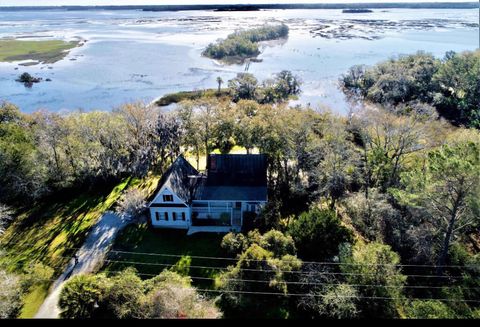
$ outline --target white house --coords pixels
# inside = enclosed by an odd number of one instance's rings
[[[186,229],[191,233],[200,231],[227,232],[232,230],[240,231],[246,217],[252,217],[260,212],[261,207],[267,202],[267,164],[265,155],[226,155],[210,154],[207,159],[207,167],[205,175],[200,173],[181,156],[175,161],[162,178],[159,190],[149,207],[153,227],[166,228]]]

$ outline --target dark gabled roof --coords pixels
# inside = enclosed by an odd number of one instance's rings
[[[267,188],[263,186],[211,186],[201,185],[197,190],[194,197],[194,200],[224,201],[267,201]]]
[[[207,186],[239,186],[262,187],[266,187],[267,183],[267,163],[266,156],[262,154],[209,154],[207,161]]]
[[[181,154],[174,162],[165,173],[159,183],[160,187],[166,186],[170,188],[174,193],[184,201],[188,203],[190,201],[192,185],[192,179],[188,177],[194,175],[198,177],[199,173]]]

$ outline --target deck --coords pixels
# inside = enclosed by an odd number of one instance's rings
[[[187,235],[190,235],[201,232],[205,232],[224,233],[228,233],[233,231],[238,232],[241,230],[241,226],[191,226],[188,230]]]

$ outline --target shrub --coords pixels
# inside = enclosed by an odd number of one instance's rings
[[[154,290],[148,297],[148,314],[149,318],[174,319],[182,318],[195,319],[201,318],[216,319],[221,317],[221,313],[212,301],[208,300],[201,296],[192,288],[174,284],[167,284]]]
[[[365,285],[358,289],[359,297],[365,297],[358,303],[358,307],[361,312],[363,317],[372,318],[393,318],[399,316],[398,309],[403,293],[403,286],[407,278],[402,274],[398,265],[400,262],[400,258],[398,254],[391,250],[390,246],[379,243],[371,243],[365,244],[358,242],[352,247],[345,245],[341,247],[340,256],[341,265],[340,266],[341,272],[345,274],[347,282],[352,285]],[[381,297],[390,298],[380,301],[373,299],[375,297]]]
[[[239,254],[245,250],[248,246],[248,241],[246,237],[242,234],[240,233],[234,233],[230,232],[224,236],[221,243],[221,247],[230,255],[235,255]]]
[[[338,253],[339,245],[345,242],[351,242],[353,238],[351,233],[346,227],[342,226],[340,220],[335,213],[329,210],[320,210],[316,208],[308,212],[303,213],[289,225],[288,232],[293,238],[298,249],[299,256],[304,259],[309,260],[316,260],[320,261],[330,259]]]
[[[13,219],[13,211],[8,207],[7,206],[0,203],[0,235],[2,235],[5,231],[9,224]]]
[[[260,246],[265,249],[272,252],[276,257],[281,257],[288,254],[292,255],[296,255],[296,250],[294,242],[290,235],[285,235],[281,232],[277,230],[270,230],[269,232],[265,233],[262,237],[260,242]]]
[[[58,305],[61,310],[60,317],[70,319],[86,319],[95,317],[98,304],[104,295],[107,288],[107,280],[105,276],[101,275],[76,275],[69,280],[64,286],[61,291]]]
[[[9,273],[3,270],[0,270],[0,319],[16,318],[20,311],[22,304],[21,298],[22,294],[21,286],[19,277]]]
[[[415,300],[405,307],[405,311],[407,318],[424,319],[451,319],[456,317],[454,312],[444,303],[440,301],[436,300]]]

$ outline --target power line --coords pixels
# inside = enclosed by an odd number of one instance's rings
[[[195,290],[201,292],[233,293],[243,294],[266,295],[288,296],[311,297],[325,297],[330,296],[325,294],[295,293],[290,293],[268,292],[254,292],[246,291],[224,290],[216,290],[202,289],[198,289],[192,288]],[[341,298],[367,299],[390,300],[403,300],[408,299],[401,297],[386,297],[364,296],[349,296],[335,295],[336,297]],[[476,303],[480,303],[480,300],[464,300],[456,299],[434,298],[408,298],[410,300],[435,300],[449,302],[459,302]]]
[[[364,263],[366,264],[356,263],[328,262],[310,261],[303,261],[302,259],[302,263],[307,264],[330,265],[338,265],[361,266],[387,266],[410,267],[423,267],[436,268],[441,267],[448,268],[462,268],[479,267],[480,269],[480,264],[464,265],[465,266],[457,265],[425,265],[403,264],[373,264]],[[137,255],[159,256],[170,257],[182,257],[187,256],[193,258],[201,259],[222,260],[237,261],[240,260],[235,258],[219,257],[200,256],[188,255],[164,254],[160,253],[156,253],[134,252],[128,251],[110,250],[109,252],[130,254]],[[251,259],[244,258],[241,260],[245,261],[260,262],[265,260]]]
[[[153,263],[133,261],[119,260],[114,260],[106,259],[105,262],[118,263],[138,265],[162,266],[169,267],[174,267],[176,264]],[[461,276],[450,276],[428,275],[404,274],[402,275],[407,277],[430,278],[464,278]],[[357,273],[335,272],[322,272],[317,274],[328,275],[355,275],[353,276],[378,275],[373,273]],[[189,268],[204,269],[222,270],[226,269],[225,267],[213,266],[204,266],[190,265]],[[266,272],[278,272],[277,270],[267,269],[238,268],[236,269],[243,271]],[[283,271],[283,273],[291,273],[303,275],[311,275],[311,272],[301,271]]]
[[[300,259],[303,264],[329,265],[340,266],[344,265],[349,266],[383,266],[406,267],[434,268],[464,268],[462,269],[471,268],[480,268],[480,264],[454,265],[429,265],[407,264],[391,264],[369,263],[349,263],[343,262],[309,261],[304,261]],[[141,252],[125,251],[117,250],[109,250],[108,252],[138,255],[154,256],[173,257],[181,258],[186,256],[197,259],[215,260],[236,261],[240,260],[236,258],[221,257],[207,256],[199,256],[184,254],[173,254],[161,253]],[[242,258],[243,261],[254,262],[261,262],[265,260]],[[14,242],[13,244],[22,244],[31,246],[35,246],[35,244],[22,243],[18,242]],[[80,250],[82,248],[74,247],[63,247],[66,249]]]
[[[374,285],[362,284],[353,284],[338,282],[340,283],[306,282],[282,281],[281,283],[285,284],[300,285],[315,285],[328,286],[345,285],[353,287],[360,287],[383,288],[391,288],[424,289],[442,289],[457,288],[467,290],[480,290],[480,287],[473,287],[451,286],[436,286],[424,285],[420,286],[416,285],[415,286],[403,285],[384,285],[378,284]],[[226,278],[221,280],[230,281],[246,282],[259,283],[270,283],[272,280],[252,280],[246,279]],[[217,279],[210,277],[192,276],[187,276],[192,279],[205,280],[209,280],[213,281]],[[158,274],[138,273],[138,275],[149,276],[153,277],[158,276]],[[114,270],[112,271],[106,271],[116,273],[123,272],[120,270]]]
[[[302,293],[286,293],[274,292],[252,291],[223,290],[205,289],[201,289],[193,287],[185,287],[198,292],[227,294],[231,293],[234,294],[262,295],[267,295],[293,297],[326,297],[331,295],[322,294]],[[480,300],[453,299],[441,298],[419,298],[397,297],[368,296],[356,295],[348,296],[338,295],[334,295],[338,298],[366,299],[379,300],[423,300],[421,301],[430,300],[434,300],[448,302],[475,303],[480,303]],[[36,281],[57,281],[54,279],[36,279]],[[153,275],[151,274],[138,274],[141,275]],[[350,286],[356,286],[354,285],[344,284]],[[114,272],[122,272],[120,271],[111,271]],[[339,285],[337,284],[331,284],[334,285]]]

